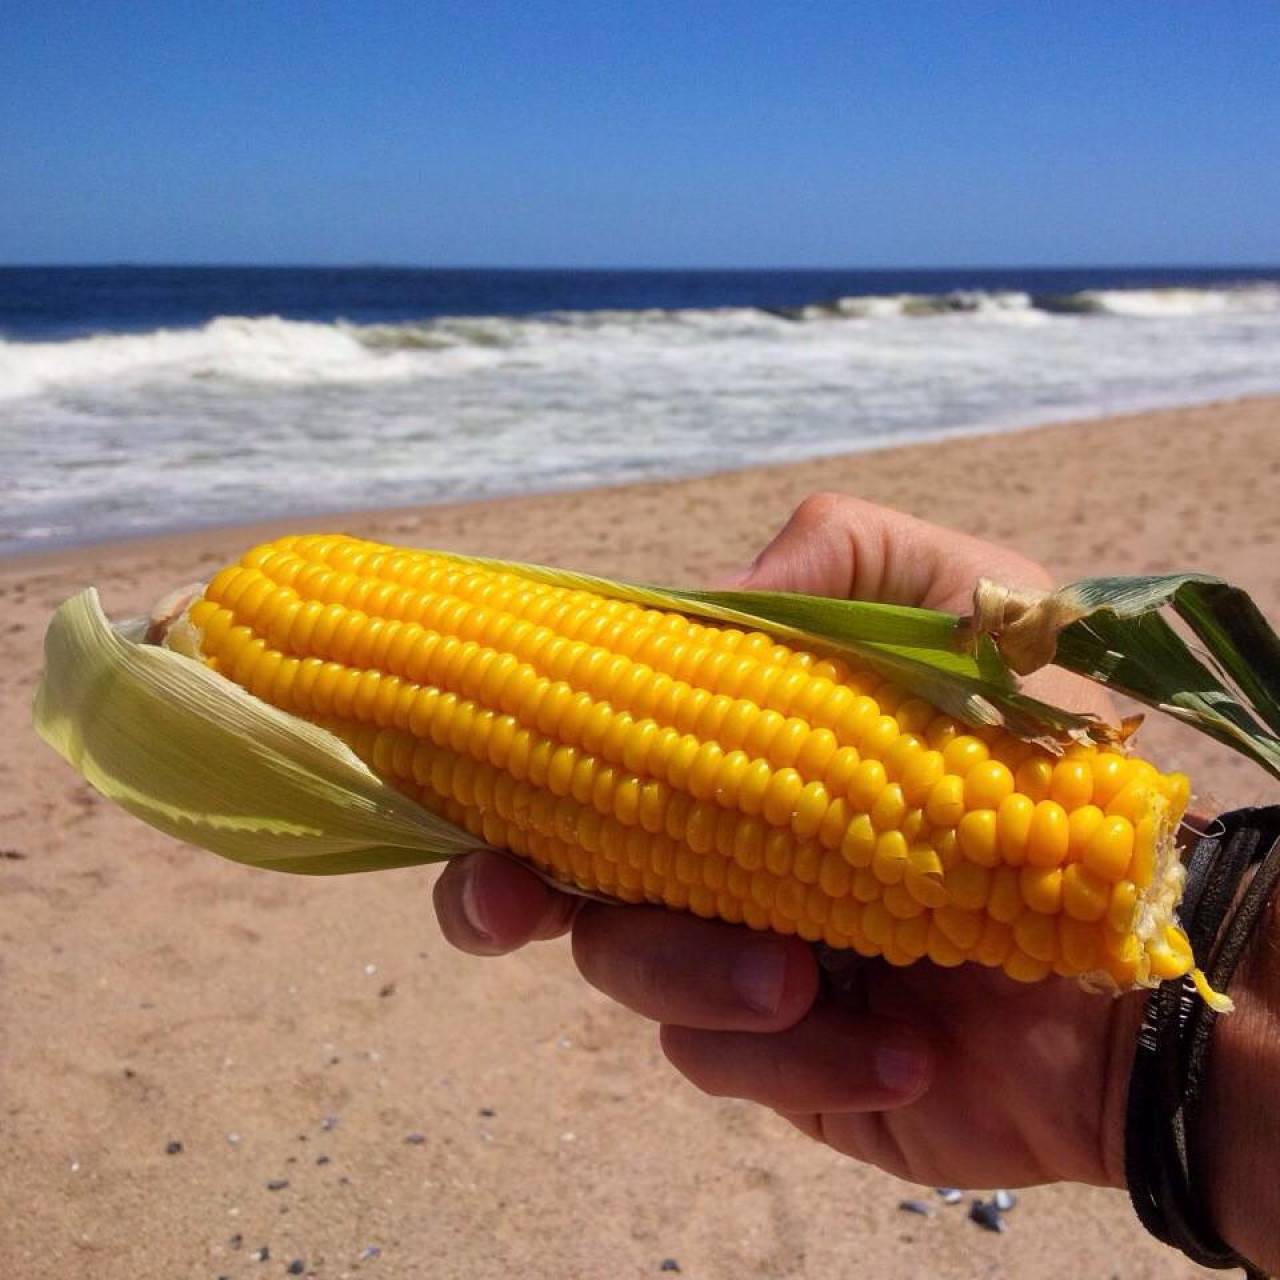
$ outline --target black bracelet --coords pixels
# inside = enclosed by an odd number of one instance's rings
[[[1125,1134],[1125,1174],[1134,1208],[1146,1229],[1202,1266],[1217,1269],[1240,1267],[1254,1280],[1264,1273],[1222,1241],[1212,1222],[1204,1189],[1197,1185],[1199,1128],[1216,1014],[1196,993],[1188,978],[1163,982],[1147,999],[1129,1086]],[[1191,852],[1179,915],[1198,962],[1214,990],[1225,992],[1280,876],[1280,806],[1237,810],[1217,819]],[[1252,880],[1237,903],[1240,887],[1252,869]]]

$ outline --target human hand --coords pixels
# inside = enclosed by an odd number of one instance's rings
[[[1089,995],[1062,978],[1024,986],[974,964],[946,970],[924,962],[901,970],[877,960],[859,962],[857,1003],[838,1002],[822,989],[814,950],[796,938],[765,934],[656,908],[612,906],[566,897],[502,854],[484,852],[450,863],[436,884],[436,908],[447,939],[475,954],[498,954],[572,929],[575,960],[587,980],[631,1009],[660,1023],[665,1054],[694,1084],[712,1094],[742,1097],[768,1106],[831,1147],[917,1182],[985,1186],[1067,1180],[1121,1184],[1121,1134],[1125,1089],[1142,999]],[[1050,586],[1045,569],[1015,553],[856,499],[819,494],[807,500],[734,586],[856,598],[966,612],[979,575],[1020,586]],[[1030,690],[1048,700],[1092,711],[1106,708],[1088,683],[1058,672],[1041,674]]]

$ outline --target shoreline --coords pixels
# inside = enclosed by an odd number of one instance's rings
[[[563,500],[584,494],[629,494],[639,490],[687,483],[728,481],[759,471],[773,472],[825,466],[841,467],[855,460],[946,446],[1070,430],[1101,424],[1124,424],[1157,415],[1229,410],[1280,404],[1280,389],[1271,392],[1106,410],[1084,416],[1052,417],[1044,420],[912,434],[887,442],[806,457],[749,462],[708,471],[560,488],[521,490],[419,503],[302,510],[276,518],[255,518],[210,524],[178,525],[86,541],[52,541],[0,551],[0,579],[24,566],[37,570],[59,565],[86,554],[113,557],[144,549],[149,542],[162,542],[176,546],[208,539],[219,543],[237,531],[249,534],[252,543],[302,528],[348,527],[342,522],[351,521],[355,527],[378,522],[474,508],[490,508],[526,500]]]
[[[172,841],[98,799],[30,730],[30,701],[49,613],[79,586],[97,584],[109,614],[126,617],[299,521],[290,519],[37,552],[0,561],[0,891],[13,906],[3,924],[0,1065],[6,1105],[0,1139],[0,1272],[33,1280],[280,1274],[297,1258],[317,1277],[431,1275],[447,1280],[657,1275],[665,1258],[702,1280],[793,1280],[859,1273],[889,1280],[1104,1276],[1164,1280],[1213,1276],[1146,1237],[1122,1192],[1067,1184],[1024,1190],[1000,1237],[974,1227],[961,1205],[922,1219],[897,1211],[899,1200],[933,1195],[807,1142],[771,1112],[697,1094],[663,1061],[653,1028],[585,986],[561,941],[496,961],[462,957],[441,940],[430,910],[433,868],[321,878],[262,873]],[[706,581],[750,559],[807,492],[841,489],[1019,549],[1047,564],[1057,578],[1203,567],[1246,587],[1269,618],[1280,621],[1280,396],[1208,404],[607,489],[352,513],[342,523],[364,535],[676,583]],[[1140,731],[1143,754],[1190,773],[1201,806],[1212,811],[1276,799],[1275,782],[1224,748],[1153,714]]]

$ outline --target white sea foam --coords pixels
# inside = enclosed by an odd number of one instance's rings
[[[305,323],[269,317],[223,317],[199,327],[51,342],[0,342],[0,549],[297,510],[408,502],[597,483],[857,449],[960,431],[1009,427],[1059,418],[1280,389],[1280,288],[1102,291],[1049,300],[1014,292],[854,297],[807,309],[564,312],[535,316],[448,317],[401,324]]]
[[[297,385],[371,381],[422,374],[423,368],[397,356],[403,344],[391,348],[397,354],[381,354],[354,329],[340,325],[285,320],[274,317],[253,318],[222,316],[197,329],[161,329],[150,333],[98,335],[64,342],[26,343],[0,341],[0,398],[33,396],[62,387],[79,387],[159,381],[217,379]]]

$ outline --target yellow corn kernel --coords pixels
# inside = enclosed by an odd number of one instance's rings
[[[1112,886],[1105,919],[1109,928],[1117,932],[1127,934],[1131,930],[1136,916],[1138,897],[1136,886],[1130,881],[1122,881]]]
[[[1072,918],[1086,922],[1100,921],[1106,916],[1110,903],[1110,886],[1080,864],[1070,864],[1063,870],[1062,887],[1063,910]]]
[[[944,774],[931,788],[924,804],[925,817],[933,825],[939,827],[952,827],[958,824],[965,815],[964,788],[964,779],[956,774]]]
[[[1027,849],[1027,862],[1032,866],[1050,868],[1059,866],[1066,860],[1069,844],[1069,830],[1067,813],[1063,806],[1052,800],[1041,800],[1036,806],[1031,821]]]
[[[915,901],[925,908],[934,909],[946,906],[950,901],[950,896],[945,886],[940,878],[917,873],[909,867],[904,875],[904,885]]]
[[[862,915],[862,924],[863,932],[870,942],[882,948],[889,943],[893,935],[894,919],[881,901],[878,899],[865,904]]]
[[[898,724],[891,714],[883,714],[872,719],[863,726],[856,742],[857,747],[864,757],[882,760],[900,734]]]
[[[1088,973],[1102,966],[1105,955],[1102,938],[1098,926],[1085,923],[1064,914],[1057,918],[1059,937],[1058,954],[1063,958],[1074,973]]]
[[[904,799],[909,806],[925,806],[937,785],[945,776],[945,768],[941,751],[934,750],[917,750],[911,757],[904,769],[901,779]]]
[[[822,779],[831,795],[839,797],[850,797],[850,786],[861,759],[855,747],[842,745],[828,760]]]
[[[1011,926],[987,917],[983,923],[981,933],[971,953],[974,961],[987,967],[998,968],[1003,966],[1010,955],[1014,946]]]
[[[919,738],[910,732],[901,731],[885,750],[882,760],[890,780],[900,783],[914,759],[925,750]]]
[[[922,840],[929,834],[929,828],[924,816],[923,810],[919,808],[909,808],[903,813],[899,828],[910,844]]]
[[[1138,779],[1129,781],[1113,796],[1106,806],[1105,811],[1108,816],[1123,816],[1134,824],[1144,816],[1150,803],[1151,789],[1148,783],[1140,777]],[[1136,762],[1129,761],[1129,767],[1131,772]]]
[[[993,874],[987,867],[962,859],[947,870],[944,876],[944,886],[950,897],[951,903],[960,909],[978,911],[985,908]]]
[[[892,951],[886,950],[885,958],[892,963],[912,963],[926,954],[928,943],[930,923],[927,913],[921,912],[918,916],[895,920],[892,938],[894,950],[905,960],[894,960]]]
[[[1052,973],[1052,963],[1038,959],[1014,945],[1002,967],[1007,976],[1019,982],[1029,983],[1041,981]]]
[[[1026,862],[1035,804],[1029,796],[1015,792],[1005,797],[997,811],[997,837],[1001,861],[1012,866],[1020,866]]]
[[[945,828],[940,830],[934,830],[929,833],[928,841],[938,854],[944,869],[950,869],[957,861],[961,860],[963,856],[959,848],[955,828]]]
[[[1052,769],[1049,792],[1050,798],[1069,811],[1090,803],[1093,791],[1093,776],[1088,760],[1076,758],[1066,758],[1059,761]]]
[[[1132,857],[1129,877],[1140,890],[1146,889],[1151,883],[1154,872],[1158,835],[1158,820],[1148,812],[1136,822]]]
[[[954,906],[948,905],[934,910],[933,921],[937,929],[944,934],[951,943],[966,954],[973,952],[982,936],[986,917],[979,911],[966,911]]]
[[[824,847],[833,850],[839,849],[854,816],[851,808],[843,798],[838,797],[830,802],[818,826],[817,839]]]
[[[887,884],[881,899],[887,911],[898,920],[914,918],[924,913],[925,907],[918,902],[903,881]]]
[[[1163,776],[1162,783],[1162,789],[1171,811],[1175,814],[1182,814],[1191,800],[1191,786],[1190,779],[1184,774],[1175,772]]]
[[[1125,879],[1128,875],[1133,857],[1135,838],[1134,828],[1128,819],[1119,815],[1103,818],[1085,843],[1081,859],[1085,867],[1101,879],[1115,883]]]
[[[1020,886],[1024,902],[1033,911],[1048,915],[1057,915],[1063,908],[1063,871],[1058,868],[1050,868],[1028,865],[1020,870]]]
[[[828,850],[824,854],[819,867],[818,883],[823,892],[832,900],[844,898],[851,892],[852,869],[838,851]]]
[[[961,965],[969,958],[966,950],[958,945],[940,929],[936,919],[929,926],[926,942],[926,954],[933,963],[942,967],[955,967]]]
[[[957,827],[957,837],[961,851],[968,860],[984,867],[994,867],[1000,862],[997,832],[997,813],[991,809],[975,809],[966,813]]]
[[[1073,861],[1082,861],[1085,846],[1095,832],[1106,820],[1104,813],[1099,807],[1090,802],[1068,812],[1068,860]]]
[[[941,858],[932,845],[924,843],[915,843],[908,848],[908,862],[910,870],[917,875],[937,877],[940,881],[944,869]]]
[[[847,792],[849,803],[858,811],[869,812],[881,793],[888,786],[888,776],[884,766],[879,759],[870,758],[861,760],[854,770]]]
[[[850,823],[842,842],[840,851],[844,859],[854,868],[862,868],[870,866],[876,845],[877,834],[869,816],[864,813],[856,815]]]
[[[1104,808],[1123,786],[1127,780],[1129,774],[1128,763],[1124,757],[1115,752],[1103,751],[1093,755],[1089,762],[1093,780],[1093,803]]]
[[[986,903],[986,911],[991,918],[1004,923],[1012,923],[1027,905],[1022,879],[1025,870],[1010,866],[999,866],[991,874]]]
[[[1180,929],[1171,926],[1165,928],[1148,949],[1152,977],[1163,980],[1179,977],[1188,972],[1195,964],[1187,938]]]
[[[1030,911],[1022,913],[1012,924],[1014,941],[1019,949],[1035,959],[1051,964],[1058,956],[1058,939],[1057,922],[1053,917]]]
[[[866,904],[879,900],[883,890],[883,886],[869,866],[853,870],[852,885],[852,896],[861,903]]]
[[[990,753],[985,743],[975,736],[968,734],[962,734],[954,737],[942,748],[945,766],[948,773],[965,776],[971,767],[988,759]]]
[[[995,810],[1014,790],[1013,775],[1007,766],[995,760],[987,760],[974,765],[965,776],[964,795],[966,808],[973,810]]]
[[[906,872],[908,864],[908,845],[901,832],[896,830],[882,832],[877,838],[870,868],[882,885],[894,885],[901,881]]]
[[[896,831],[900,829],[907,812],[907,808],[900,785],[896,783],[890,783],[880,792],[870,810],[870,816],[873,826],[879,832]]]
[[[908,698],[897,707],[895,714],[902,731],[918,735],[923,734],[936,715],[936,710],[931,704],[921,698]]]
[[[1015,785],[1018,792],[1025,795],[1036,803],[1050,798],[1050,789],[1054,765],[1051,759],[1041,755],[1036,755],[1026,760],[1018,766],[1015,775]]]

